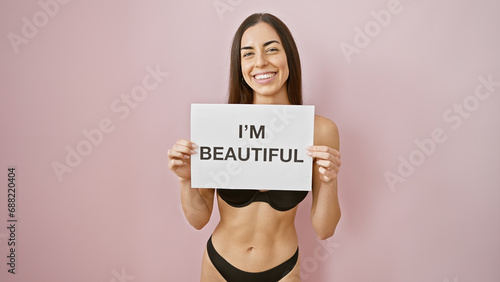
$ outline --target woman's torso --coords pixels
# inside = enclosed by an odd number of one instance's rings
[[[234,191],[226,191],[222,190],[217,193],[220,221],[213,233],[212,239],[215,248],[225,259],[239,269],[251,272],[258,272],[266,270],[275,266],[290,258],[297,249],[298,241],[294,222],[298,203],[303,200],[308,192],[294,192],[290,193],[278,191],[261,192],[255,191],[241,191],[241,195]],[[219,193],[225,196],[224,200]]]

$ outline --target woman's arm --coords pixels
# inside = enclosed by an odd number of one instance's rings
[[[310,154],[313,158],[313,175],[312,192],[313,196],[311,213],[312,223],[318,237],[323,240],[331,237],[334,233],[341,216],[341,212],[338,199],[337,186],[337,176],[340,166],[339,139],[338,127],[333,122],[326,118],[319,116],[315,116],[315,123],[314,146],[311,146],[309,150]]]
[[[185,217],[192,226],[198,230],[204,227],[208,223],[213,209],[214,189],[203,189],[191,188],[191,182],[190,163],[191,155],[196,153],[195,149],[197,148],[196,144],[186,140],[180,139],[176,143],[168,152],[169,160],[169,168],[178,176],[181,190],[181,202]]]

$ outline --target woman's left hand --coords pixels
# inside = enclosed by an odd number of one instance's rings
[[[337,179],[337,177],[341,163],[340,158],[340,153],[339,151],[327,146],[310,146],[306,148],[308,152],[306,153],[315,159],[313,159],[319,167],[320,178],[324,183],[329,183]]]

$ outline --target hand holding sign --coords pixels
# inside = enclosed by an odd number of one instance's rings
[[[340,159],[340,153],[339,151],[327,146],[307,146],[308,153],[307,154],[315,159],[316,163],[319,167],[320,176],[320,180],[324,182],[329,183],[336,179],[341,164]]]
[[[195,150],[198,146],[190,141],[182,139],[179,139],[173,147],[168,151],[169,163],[169,168],[182,180],[187,180],[191,178],[191,164],[190,160],[192,154],[196,154]]]

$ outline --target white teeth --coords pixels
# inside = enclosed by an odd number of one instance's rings
[[[260,74],[253,76],[258,80],[267,79],[272,77],[277,73],[266,73],[264,74]]]

